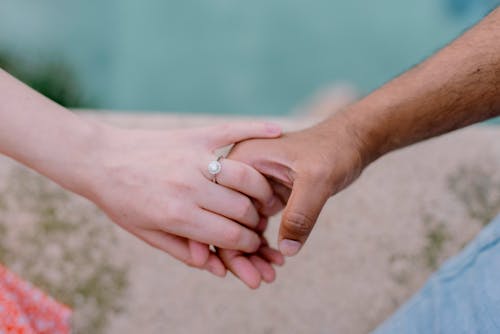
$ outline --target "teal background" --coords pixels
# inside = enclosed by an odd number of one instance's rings
[[[434,0],[405,1],[397,0],[308,0],[255,0],[251,1],[231,0],[152,0],[148,1],[116,0],[0,0],[0,49],[28,65],[49,59],[64,62],[74,70],[81,84],[81,90],[89,102],[86,106],[112,109],[249,114],[285,114],[319,89],[336,82],[351,82],[363,95],[428,56],[454,38],[483,14],[484,10],[454,15],[447,2]]]

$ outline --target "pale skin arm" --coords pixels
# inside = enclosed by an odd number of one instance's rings
[[[418,66],[400,76],[340,113],[309,129],[287,134],[275,140],[251,140],[237,145],[230,157],[250,164],[276,182],[274,188],[287,204],[283,215],[279,236],[279,247],[283,254],[291,256],[299,251],[311,232],[321,210],[328,198],[352,183],[370,163],[387,153],[423,140],[500,115],[500,9],[497,9],[476,26],[441,51]]]
[[[217,148],[249,138],[271,138],[280,136],[280,128],[272,124],[261,122],[236,123],[204,128],[168,131],[126,130],[86,120],[38,94],[0,69],[0,152],[35,170],[69,190],[87,198],[95,203],[118,225],[155,247],[168,253],[189,265],[208,270],[219,276],[224,276],[226,271],[220,259],[208,250],[208,244],[230,249],[252,252],[262,249],[261,237],[253,231],[262,221],[261,216],[279,209],[281,203],[275,199],[271,188],[265,178],[251,167],[236,161],[223,161],[223,170],[218,176],[219,185],[212,182],[206,170],[208,162],[215,158],[213,151]],[[265,260],[270,262],[282,256],[266,248],[271,255]]]

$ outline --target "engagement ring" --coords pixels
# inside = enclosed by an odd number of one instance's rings
[[[222,166],[220,162],[221,161],[223,157],[221,156],[220,155],[217,159],[210,162],[207,167],[208,172],[212,175],[212,181],[215,183],[217,183],[216,179],[216,175],[220,173],[222,168]]]

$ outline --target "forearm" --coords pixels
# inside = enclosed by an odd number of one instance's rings
[[[479,24],[447,47],[423,63],[392,81],[354,105],[344,112],[361,142],[366,163],[370,162],[390,151],[496,116],[500,114],[500,10],[496,10]]]
[[[99,139],[100,127],[84,120],[29,88],[0,69],[0,153],[10,157],[50,178],[64,187],[75,192],[85,195],[89,167],[93,149]]]

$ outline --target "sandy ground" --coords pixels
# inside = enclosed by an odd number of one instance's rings
[[[474,189],[480,171],[486,170],[486,177],[500,166],[500,127],[476,126],[393,153],[373,164],[352,187],[331,199],[325,208],[310,239],[300,255],[287,261],[286,265],[278,270],[277,281],[270,285],[263,285],[258,291],[251,291],[231,276],[221,280],[206,273],[194,271],[151,248],[113,225],[112,230],[118,237],[111,250],[111,256],[128,264],[128,286],[121,303],[123,310],[109,318],[105,333],[270,333],[367,333],[387,317],[422,285],[435,264],[456,253],[481,228],[481,222],[471,217],[467,205],[453,189],[455,183],[462,182],[465,190]],[[152,115],[103,115],[87,115],[99,118],[114,124],[137,127],[168,128],[217,122],[222,119],[201,116],[187,117]],[[278,120],[289,129],[303,126],[315,120]],[[279,217],[270,226],[271,241],[275,239]],[[2,159],[0,165],[5,172],[13,163]]]

